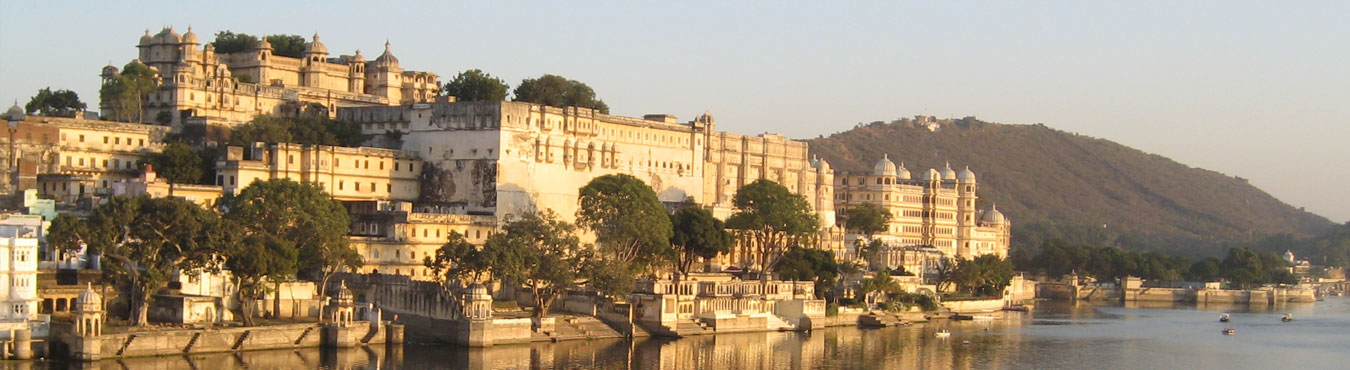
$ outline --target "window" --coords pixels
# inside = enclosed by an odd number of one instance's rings
[[[120,145],[120,137],[115,137],[114,140],[114,144],[116,144]]]
[[[374,182],[370,182],[370,190],[371,192],[375,192],[376,191],[376,187]]]
[[[85,140],[85,135],[79,135],[79,142],[84,142]]]
[[[144,146],[144,139],[139,139],[138,141],[138,145],[140,146]]]
[[[359,192],[361,190],[359,182],[353,184],[355,184],[355,190]]]
[[[339,190],[343,190],[344,189],[345,181],[341,181],[340,179],[338,187]]]
[[[103,136],[103,142],[104,144],[108,144],[109,142],[109,140],[107,136]]]
[[[392,193],[392,184],[386,184],[386,192],[388,193]]]
[[[294,155],[292,154],[290,155],[288,155],[288,164],[293,164],[294,162]]]

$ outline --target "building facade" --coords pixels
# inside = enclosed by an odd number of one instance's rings
[[[81,199],[111,195],[115,183],[136,178],[140,174],[136,163],[146,155],[161,151],[163,146],[162,140],[168,132],[168,127],[73,118],[32,116],[18,123],[10,135],[2,136],[6,140],[12,139],[12,145],[0,146],[6,153],[5,159],[13,158],[18,164],[18,173],[15,177],[8,166],[3,166],[4,184],[11,184],[17,178],[17,187],[6,187],[19,192],[28,189],[37,189],[39,197],[63,203],[73,203]]]
[[[192,29],[181,35],[171,28],[166,28],[152,36],[148,29],[138,43],[138,61],[159,73],[157,89],[145,97],[143,121],[178,126],[189,120],[228,125],[249,121],[257,114],[313,114],[331,117],[339,107],[399,105],[431,100],[440,93],[437,74],[403,69],[386,41],[384,53],[369,61],[357,49],[353,54],[332,56],[317,34],[307,43],[300,57],[276,55],[271,44],[264,39],[244,50],[230,53],[217,53],[212,43],[201,44]],[[115,77],[119,71],[110,65],[101,73],[105,80]]]
[[[226,195],[234,195],[254,181],[264,181],[274,179],[288,179],[298,182],[314,183],[336,199],[342,201],[363,201],[386,200],[409,201],[417,199],[419,188],[418,180],[422,164],[415,153],[397,150],[364,147],[359,148],[281,143],[277,144],[259,144],[247,148],[235,146],[227,147],[225,156],[218,160],[216,182]]]
[[[1006,259],[1010,238],[1011,223],[992,204],[988,209],[978,210],[976,204],[978,187],[975,174],[967,168],[959,173],[947,166],[941,170],[928,169],[916,177],[902,164],[898,166],[887,157],[883,157],[875,165],[872,172],[848,173],[836,176],[836,205],[840,211],[863,204],[876,204],[889,211],[892,217],[886,229],[872,236],[885,244],[875,261],[889,268],[902,267],[928,270],[932,268],[931,261],[924,261],[935,250],[945,257],[970,258],[990,254]],[[848,235],[849,245],[862,235]]]
[[[27,329],[31,327],[30,321],[37,319],[39,299],[37,295],[38,255],[38,241],[36,231],[27,234],[0,236],[0,301],[4,301],[0,308],[0,331],[8,334],[14,329]]]

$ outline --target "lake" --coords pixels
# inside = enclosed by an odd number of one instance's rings
[[[1021,369],[1350,369],[1350,297],[1329,297],[1323,302],[1251,309],[1245,306],[1145,305],[1127,307],[1066,302],[1043,302],[1030,313],[1005,313],[991,321],[942,322],[884,329],[832,328],[805,333],[780,332],[710,335],[675,340],[657,339],[577,341],[472,349],[443,345],[410,345],[327,351],[318,350],[270,351],[101,361],[90,365],[47,363],[0,365],[6,368],[176,369],[181,368],[221,369],[238,368],[261,369],[314,368],[337,369],[679,369],[880,369],[884,368],[979,369],[996,368]],[[949,339],[934,338],[933,332],[941,327],[953,332]],[[1217,321],[1220,313],[1230,313],[1233,319],[1229,324]],[[1285,312],[1294,314],[1295,322],[1284,323],[1279,320]],[[1221,335],[1222,328],[1236,328],[1236,336]]]

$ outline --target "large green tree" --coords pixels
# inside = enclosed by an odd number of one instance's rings
[[[232,146],[247,146],[254,142],[271,143],[291,143],[313,145],[325,145],[351,147],[359,147],[369,136],[361,133],[360,124],[334,120],[323,117],[284,117],[272,115],[260,115],[254,117],[253,121],[233,128],[229,141]]]
[[[873,235],[880,232],[886,231],[893,216],[888,210],[878,205],[871,203],[866,203],[847,209],[842,215],[845,226],[850,231],[864,236],[864,238],[855,239],[855,247],[860,258],[870,263],[882,246],[879,240],[874,240]]]
[[[598,176],[579,190],[579,208],[576,214],[578,225],[595,233],[604,256],[628,264],[636,271],[651,271],[660,262],[668,261],[673,252],[670,243],[672,232],[671,221],[664,207],[651,187],[635,177],[625,174]]]
[[[984,255],[971,259],[961,259],[957,261],[952,271],[946,277],[947,282],[954,284],[960,290],[978,296],[1001,297],[1003,291],[1010,283],[1012,278],[1015,273],[1010,262],[995,255]]]
[[[840,273],[840,268],[835,259],[834,253],[830,251],[798,247],[794,247],[783,256],[778,267],[779,278],[797,281],[814,281],[815,293],[818,298],[825,298],[835,285]]]
[[[255,49],[260,41],[259,37],[244,33],[235,33],[228,30],[217,32],[212,44],[217,54],[226,54],[240,52]],[[275,34],[263,37],[273,46],[273,54],[295,58],[301,58],[305,47],[308,43],[303,36],[290,34]]]
[[[303,36],[291,34],[275,34],[264,37],[273,47],[273,55],[285,56],[295,58],[302,58],[305,49],[308,43]]]
[[[515,101],[529,102],[551,106],[560,107],[574,106],[594,109],[602,113],[609,113],[609,109],[603,100],[599,99],[593,89],[584,83],[575,80],[571,80],[557,75],[546,74],[536,78],[526,78],[513,91]]]
[[[230,271],[237,290],[236,294],[242,310],[241,315],[246,326],[253,326],[257,301],[273,290],[269,284],[276,284],[295,274],[298,267],[298,252],[294,241],[285,239],[278,235],[246,231],[235,221],[222,223],[229,240],[223,249],[225,256],[224,267]]]
[[[484,252],[474,245],[463,235],[456,231],[451,231],[445,243],[435,251],[434,256],[424,257],[424,265],[433,271],[435,275],[448,285],[452,282],[459,283],[480,281],[492,267],[491,254]]]
[[[691,271],[693,263],[699,259],[707,260],[729,252],[732,244],[731,234],[726,231],[725,223],[714,217],[709,210],[697,207],[686,207],[677,211],[671,216],[672,232],[670,243],[677,251],[675,265],[681,276],[687,276]]]
[[[513,283],[530,292],[533,299],[533,317],[546,317],[550,305],[568,289],[574,288],[587,276],[581,268],[590,264],[590,255],[581,249],[575,226],[559,219],[551,210],[539,214],[531,213],[518,220],[509,221],[502,227],[502,231],[489,236],[482,251],[489,254],[492,262],[491,273],[496,278]]]
[[[131,309],[128,317],[134,325],[147,325],[148,302],[155,289],[163,285],[175,270],[191,271],[216,267],[221,246],[227,236],[219,226],[220,219],[215,213],[204,209],[191,202],[175,198],[140,197],[115,197],[94,210],[88,219],[73,227],[60,227],[50,235],[65,246],[80,241],[87,244],[91,253],[100,255],[111,262],[103,264],[105,275],[126,287]]]
[[[165,146],[163,151],[145,156],[141,163],[151,165],[158,176],[169,182],[169,195],[173,196],[175,184],[191,184],[198,183],[208,176],[205,172],[207,168],[214,168],[214,158],[207,160],[201,153],[182,141],[175,141]]]
[[[53,91],[48,87],[39,90],[37,94],[31,98],[29,102],[25,105],[25,109],[28,114],[36,114],[44,116],[69,117],[74,117],[77,112],[86,109],[87,105],[81,101],[76,92],[64,89]]]
[[[442,94],[455,97],[460,101],[500,101],[505,100],[509,87],[504,81],[478,69],[471,69],[459,73],[450,81],[443,86]]]
[[[761,179],[741,188],[733,198],[734,213],[727,221],[727,226],[740,232],[751,245],[745,246],[755,251],[751,255],[761,272],[761,279],[768,279],[767,272],[773,270],[777,262],[788,249],[794,246],[806,245],[818,230],[818,221],[809,204],[802,196],[791,192],[785,187],[773,181]]]
[[[153,91],[156,87],[157,73],[149,67],[134,60],[124,66],[120,73],[115,77],[104,82],[100,89],[100,106],[109,110],[101,113],[104,119],[140,123],[145,122],[145,114],[143,102],[145,95]]]
[[[266,238],[273,237],[292,243],[297,253],[299,273],[319,281],[320,296],[325,295],[328,281],[335,273],[360,267],[361,256],[350,245],[346,237],[350,223],[347,211],[341,202],[333,199],[315,184],[294,182],[288,179],[273,179],[268,181],[256,180],[225,202],[226,218],[239,225],[239,233],[268,248],[284,246]]]

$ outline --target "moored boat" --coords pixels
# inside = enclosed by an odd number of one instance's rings
[[[1222,314],[1219,319],[1220,322],[1229,322],[1231,319],[1229,314],[1225,313],[1226,314]]]
[[[939,330],[934,334],[936,338],[946,338],[950,337],[951,333],[947,330],[946,329],[942,329],[940,330]]]
[[[1292,314],[1288,313],[1287,313],[1285,314],[1284,314],[1281,320],[1283,321],[1281,322],[1292,322],[1293,320]]]
[[[1222,334],[1227,335],[1234,335],[1236,334],[1236,330],[1233,328],[1227,328],[1222,331]]]

